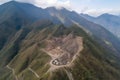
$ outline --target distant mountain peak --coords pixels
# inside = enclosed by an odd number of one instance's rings
[[[99,16],[98,17],[98,18],[103,17],[105,17],[114,16],[114,15],[107,13],[105,13]]]
[[[5,3],[1,5],[0,6],[7,6],[9,8],[11,6],[15,6],[21,4],[23,2],[16,1],[12,0],[14,1],[10,1]]]
[[[3,4],[4,5],[24,5],[25,4],[34,6],[32,4],[24,2],[16,1],[17,0],[12,0]],[[1,6],[2,6],[2,5],[1,4]]]
[[[103,14],[97,17],[98,18],[105,18],[103,19],[107,18],[105,19],[111,19],[111,20],[116,18],[117,19],[120,17],[118,15],[108,14],[110,13],[106,13],[104,14]]]
[[[20,2],[13,0],[11,1],[10,1],[4,4],[15,4]]]

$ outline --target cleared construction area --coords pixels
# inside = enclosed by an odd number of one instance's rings
[[[60,67],[70,65],[72,62],[83,48],[83,41],[82,37],[74,36],[71,32],[69,35],[65,35],[60,37],[54,37],[46,41],[47,46],[46,47],[44,50],[46,53],[52,57],[52,60],[50,62],[51,66],[54,67]]]

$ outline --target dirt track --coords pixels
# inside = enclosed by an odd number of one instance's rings
[[[70,66],[74,60],[75,60],[77,55],[79,55],[79,52],[83,50],[83,41],[82,37],[75,36],[71,34],[68,35],[63,37],[54,38],[50,40],[47,41],[47,45],[48,44],[46,48],[42,50],[45,52],[50,56],[51,56],[52,60],[50,62],[51,67],[50,70],[52,70],[62,67]]]

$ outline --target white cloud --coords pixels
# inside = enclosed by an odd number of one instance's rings
[[[55,6],[58,8],[64,7],[70,10],[74,10],[78,12],[79,13],[84,13],[89,14],[93,16],[97,16],[103,14],[104,13],[119,14],[120,14],[120,9],[108,9],[110,8],[106,9],[95,9],[97,8],[93,9],[89,7],[91,6],[83,5],[84,6],[80,5],[73,5],[73,1],[71,0],[15,0],[21,2],[25,2],[33,4],[39,7],[46,8],[46,7]],[[0,0],[0,4],[2,4],[9,1],[11,0]],[[88,1],[96,1],[94,0],[85,0]]]
[[[109,13],[115,15],[119,15],[120,13],[120,9],[99,9],[101,10],[95,9],[88,9],[82,13],[88,14],[94,16],[98,16],[104,13]]]
[[[54,6],[58,8],[62,7],[69,8],[67,9],[71,8],[71,1],[69,0],[16,0],[14,1],[25,2],[30,3],[35,5],[39,7],[46,8],[47,7]],[[12,0],[0,0],[0,4],[2,4],[6,2],[10,1]]]
[[[11,0],[0,0],[0,4],[2,4],[9,1]]]
[[[71,7],[71,3],[70,0],[16,0],[22,2],[27,2],[35,5],[43,8],[50,7],[50,6],[61,7],[70,8]]]

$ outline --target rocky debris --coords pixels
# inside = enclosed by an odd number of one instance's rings
[[[51,55],[55,57],[52,61],[51,59],[51,62],[52,64],[57,66],[66,65],[70,63],[73,59],[74,56],[79,52],[80,52],[80,49],[82,45],[82,38],[77,36],[74,36],[71,32],[69,35],[65,35],[60,37],[54,37],[46,41],[47,45],[47,48],[46,46],[45,51],[49,53]]]

